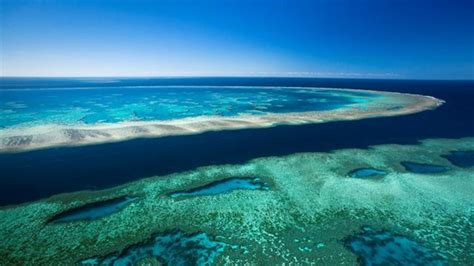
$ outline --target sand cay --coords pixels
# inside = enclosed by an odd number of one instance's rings
[[[342,92],[362,92],[377,96],[363,101],[357,101],[342,107],[331,110],[280,113],[267,112],[260,114],[242,114],[230,116],[209,115],[167,120],[139,121],[126,121],[114,123],[104,123],[86,124],[82,123],[70,124],[50,124],[26,126],[21,125],[9,127],[0,130],[0,152],[18,152],[44,148],[63,146],[77,146],[122,141],[135,138],[196,134],[208,131],[214,131],[238,129],[271,127],[278,125],[294,125],[312,123],[320,123],[332,121],[353,120],[375,117],[403,115],[415,113],[436,108],[441,105],[444,101],[428,96],[399,93],[362,90],[340,89],[325,89],[323,91]],[[312,90],[323,90],[315,88]]]

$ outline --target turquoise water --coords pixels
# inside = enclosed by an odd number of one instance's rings
[[[181,191],[170,194],[170,196],[174,198],[188,196],[201,196],[221,194],[232,192],[232,191],[241,189],[242,190],[265,190],[269,188],[267,184],[261,181],[257,178],[231,178],[214,182],[213,182],[204,186],[199,187],[185,191]]]
[[[147,242],[132,246],[120,254],[116,255],[112,255],[102,258],[94,258],[83,260],[81,264],[90,265],[113,265],[118,266],[135,265],[142,260],[146,258],[151,258],[165,263],[165,265],[212,265],[216,257],[228,247],[234,247],[225,243],[214,240],[204,233],[199,233],[188,235],[181,231],[177,230],[169,233],[157,235]]]
[[[218,115],[223,116],[233,116],[241,114],[259,114],[331,110],[343,107],[351,103],[364,101],[364,97],[376,97],[372,94],[364,92],[341,91],[322,89],[284,88],[244,87],[167,87],[152,86],[148,87],[120,87],[102,88],[98,87],[70,88],[1,89],[0,94],[0,128],[18,125],[61,124],[79,124],[114,123],[126,121],[144,121],[177,119],[189,117]]]
[[[358,168],[349,172],[348,174],[350,177],[359,178],[367,178],[377,176],[382,176],[387,174],[387,172],[385,171],[373,168]]]
[[[69,210],[58,215],[52,218],[49,222],[61,223],[66,222],[70,222],[84,220],[93,220],[101,218],[112,214],[120,210],[136,199],[137,198],[131,197],[124,197],[105,201],[87,204],[83,206]]]
[[[377,232],[368,227],[364,227],[362,233],[346,239],[345,244],[350,250],[357,254],[364,265],[433,265],[447,265],[443,258],[435,252],[412,240],[406,237],[390,233],[385,231]]]
[[[472,86],[457,94],[452,88],[437,89],[447,84],[428,84],[429,90],[417,89],[425,83],[402,82],[391,85],[395,91],[431,95],[447,100],[441,108],[412,115],[306,125],[218,132],[161,138],[146,138],[107,144],[59,148],[0,154],[2,179],[0,204],[22,204],[3,207],[1,214],[0,231],[2,237],[1,265],[34,264],[72,265],[79,263],[114,265],[216,265],[225,264],[306,265],[355,265],[357,257],[365,265],[439,265],[446,264],[472,265],[469,230],[472,226],[470,204],[473,140],[460,138],[472,135]],[[133,120],[162,120],[207,115],[209,110],[218,115],[281,113],[288,111],[332,110],[352,103],[372,99],[370,94],[332,90],[205,87],[121,87],[99,88],[88,86],[82,89],[0,89],[1,127],[49,123],[72,124],[114,123]],[[402,161],[416,162],[415,169],[449,169],[441,176],[431,172],[420,175],[400,170]],[[353,88],[386,89],[384,80],[371,87],[361,83]],[[274,83],[283,86],[301,86],[305,83]],[[132,204],[124,195],[140,195]],[[55,195],[60,193],[91,189],[99,190]],[[214,112],[231,105],[228,112]],[[195,90],[206,90],[200,95],[192,95]],[[375,229],[361,228],[368,224]],[[181,111],[184,105],[190,111]],[[324,86],[316,83],[307,86]]]

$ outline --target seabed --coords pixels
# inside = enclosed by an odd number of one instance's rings
[[[474,178],[472,166],[456,157],[453,165],[446,155],[469,156],[474,150],[474,138],[458,139],[426,139],[415,145],[387,145],[373,146],[367,149],[347,149],[324,153],[302,153],[279,157],[258,158],[241,165],[216,165],[176,174],[146,178],[114,188],[100,191],[86,191],[57,195],[50,198],[20,205],[1,208],[0,213],[0,265],[20,264],[30,265],[134,263],[148,265],[163,263],[176,265],[189,264],[284,264],[352,265],[359,262],[406,263],[429,265],[472,265],[474,261],[473,233],[474,217]],[[92,212],[89,208],[100,207],[127,197],[132,200],[116,208],[106,206],[104,215],[96,215],[101,210],[92,210],[94,217],[53,222],[54,217],[66,218],[68,213]],[[406,161],[445,167],[446,171],[432,175],[407,171],[401,163]],[[383,176],[375,178],[360,178],[347,176],[354,169],[377,169],[385,172]],[[172,197],[173,193],[187,193],[184,197]],[[203,188],[214,193],[198,193]],[[247,182],[234,182],[240,178]]]

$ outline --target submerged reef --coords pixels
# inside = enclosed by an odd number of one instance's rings
[[[445,166],[422,163],[419,163],[407,161],[402,161],[401,164],[407,171],[414,173],[426,174],[430,174],[446,172],[449,168]]]
[[[470,167],[474,167],[474,151],[452,151],[448,154],[444,155],[441,156],[443,157],[450,161],[453,165],[460,167],[466,168]]]
[[[178,229],[171,232],[154,236],[146,242],[130,246],[125,250],[116,255],[111,255],[101,258],[91,258],[83,260],[80,263],[84,265],[115,265],[117,266],[134,265],[144,260],[161,262],[167,265],[212,265],[216,257],[227,248],[234,248],[236,247],[225,243],[213,240],[206,233],[197,233],[188,235]]]
[[[369,254],[373,260],[413,260],[412,252],[425,262],[442,260],[451,265],[474,265],[474,250],[472,246],[474,173],[472,168],[457,167],[441,156],[453,150],[474,150],[474,138],[460,139],[438,139],[424,140],[415,145],[392,144],[373,146],[367,149],[343,149],[325,153],[302,153],[276,157],[263,157],[240,164],[206,166],[191,171],[146,178],[103,191],[84,191],[57,195],[50,198],[0,209],[0,265],[69,265],[80,262],[95,263],[130,262],[140,264],[180,264],[183,260],[216,265],[228,264],[235,265],[251,264],[268,265],[294,264],[339,265],[355,265],[363,254]],[[66,213],[73,206],[85,206],[96,199],[115,199],[134,194],[140,197],[113,214],[94,219],[71,222],[50,223],[50,218]],[[169,197],[172,192],[209,191],[209,184],[220,184],[224,180],[260,176],[272,189],[236,189],[229,193],[211,194],[204,196]],[[429,178],[431,174],[418,174],[406,171],[400,161],[420,162],[449,167],[449,171],[436,174],[436,178]],[[362,166],[369,166],[374,169],[383,169],[387,174],[375,182],[369,178],[348,178],[347,173]],[[347,248],[345,239],[359,240],[354,247],[354,252]],[[402,244],[393,254],[387,253],[396,243]],[[369,232],[360,232],[363,225],[374,229]],[[214,191],[231,191],[214,187]]]
[[[261,182],[259,178],[227,178],[229,179],[219,180],[206,185],[191,189],[187,190],[174,192],[170,194],[170,197],[175,198],[188,196],[201,196],[222,194],[231,192],[235,190],[266,190],[270,188],[265,182]]]
[[[134,138],[195,134],[208,131],[271,127],[285,124],[290,125],[345,120],[353,120],[374,117],[404,115],[437,108],[444,101],[428,96],[389,92],[363,90],[287,87],[185,87],[154,87],[127,91],[123,88],[117,90],[128,93],[126,102],[115,90],[93,90],[68,90],[64,93],[61,106],[46,96],[52,93],[46,90],[34,96],[43,97],[45,101],[33,100],[27,108],[16,109],[12,114],[8,113],[0,123],[0,152],[13,152],[60,146],[76,146],[121,141]],[[6,90],[10,97],[24,99],[29,91]],[[78,102],[77,97],[85,98]]]
[[[67,210],[52,217],[49,221],[50,222],[58,223],[85,220],[92,220],[101,218],[114,213],[120,210],[138,198],[136,197],[130,197],[126,196],[109,200],[90,203],[82,206]]]
[[[371,168],[356,168],[358,169],[351,170],[348,174],[348,176],[355,178],[368,178],[380,176],[383,176],[387,174],[387,172],[379,169]]]
[[[383,231],[379,232],[375,231],[369,227],[363,227],[363,232],[357,235],[349,237],[345,241],[345,246],[358,255],[363,265],[434,265],[447,265],[444,259],[438,254],[432,250],[404,236],[391,234],[390,232]]]

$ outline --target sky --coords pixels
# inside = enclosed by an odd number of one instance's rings
[[[68,76],[72,77],[103,76],[275,76],[302,77],[437,79],[474,79],[474,0],[458,0],[432,1],[376,0],[370,1],[348,0],[303,1],[295,0],[207,0],[117,1],[107,0],[0,0],[0,76]]]

